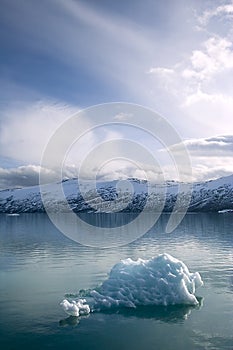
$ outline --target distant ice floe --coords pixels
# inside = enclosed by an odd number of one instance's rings
[[[135,261],[129,258],[121,261],[114,266],[110,272],[109,278],[102,283],[100,287],[86,292],[86,299],[69,300],[65,299],[61,302],[61,306],[66,313],[73,316],[85,315],[92,312],[115,308],[136,308],[137,306],[168,305],[198,305],[199,303],[195,295],[196,289],[204,284],[198,272],[190,273],[186,265],[181,261],[166,253],[147,260],[139,259]]]
[[[9,213],[5,215],[10,216],[14,216],[12,217],[16,216],[19,216],[21,214],[17,213]]]
[[[221,214],[228,213],[233,213],[233,209],[222,209],[224,210],[220,210],[217,212]]]

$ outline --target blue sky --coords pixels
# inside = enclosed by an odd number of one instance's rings
[[[189,150],[193,166],[192,180],[207,179],[232,174],[233,126],[232,120],[233,100],[233,48],[232,44],[233,30],[233,1],[174,1],[130,0],[126,1],[30,0],[21,1],[13,0],[2,0],[0,18],[0,87],[1,91],[0,106],[0,187],[32,185],[37,182],[41,155],[46,144],[57,127],[71,115],[83,108],[102,103],[120,101],[139,104],[152,109],[163,115],[177,131]],[[133,133],[128,130],[105,130],[99,140],[107,140],[117,136],[133,138]],[[91,136],[82,145],[82,152],[89,149]],[[118,166],[109,168],[109,177],[113,177]],[[140,139],[150,148],[149,140]],[[166,166],[167,177],[173,177]],[[123,167],[126,175],[128,167]]]

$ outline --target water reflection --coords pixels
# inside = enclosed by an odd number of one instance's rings
[[[199,304],[194,306],[195,305],[174,305],[164,306],[162,305],[138,306],[135,308],[114,308],[106,310],[102,310],[97,313],[91,314],[84,316],[77,317],[73,316],[68,317],[59,321],[59,326],[75,326],[79,324],[82,319],[90,317],[97,314],[98,319],[98,314],[113,315],[120,315],[125,318],[133,318],[131,317],[142,319],[151,319],[162,322],[167,323],[183,323],[190,315],[192,311],[201,309],[203,305],[204,298],[200,297],[197,297]]]
[[[121,315],[125,317],[133,317],[145,319],[151,319],[167,323],[173,323],[182,322],[186,320],[193,310],[200,310],[203,305],[204,298],[198,297],[199,305],[194,306],[192,305],[174,305],[164,306],[160,305],[144,306],[139,306],[136,308],[123,308],[104,311],[101,313],[108,314],[112,314],[116,313]]]
[[[64,319],[61,319],[59,322],[59,326],[63,326],[61,327],[68,326],[77,326],[79,324],[80,320],[80,318],[75,316],[70,316]]]
[[[90,315],[86,315],[82,316],[78,316],[80,317],[74,316],[70,316],[66,318],[60,320],[59,322],[59,326],[63,327],[66,326],[73,326],[71,327],[77,326],[80,322],[81,320],[89,318]]]

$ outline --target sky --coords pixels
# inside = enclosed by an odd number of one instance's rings
[[[46,169],[41,166],[41,159],[47,144],[56,130],[73,115],[88,107],[111,102],[124,102],[143,106],[161,115],[178,134],[189,153],[192,165],[192,173],[187,176],[187,181],[201,181],[233,174],[233,125],[232,121],[233,101],[233,1],[173,0],[158,1],[150,0],[127,0],[123,1],[91,0],[82,1],[76,0],[1,0],[0,25],[0,176],[0,188],[31,186],[37,184],[40,171],[47,174],[48,181],[54,181],[54,169]],[[87,116],[90,132],[75,144],[66,158],[64,176],[69,177],[77,176],[80,164],[93,148],[102,143],[117,139],[129,139],[139,143],[151,152],[160,164],[165,177],[169,179],[175,178],[174,168],[165,155],[166,148],[150,136],[133,128],[134,119],[131,115],[131,127],[109,125],[95,130],[91,130],[92,120]],[[123,159],[111,159],[98,170],[99,178],[104,180],[132,176],[145,177],[148,171],[153,172],[150,164],[140,162],[140,170],[127,160]],[[171,148],[178,155],[182,145],[176,144]],[[118,121],[124,120],[124,114],[119,114]]]

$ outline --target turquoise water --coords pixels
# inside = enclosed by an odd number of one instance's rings
[[[172,234],[166,234],[164,229],[169,215],[163,215],[153,229],[136,241],[123,247],[104,249],[97,249],[83,246],[71,241],[56,230],[45,214],[23,214],[19,216],[9,216],[2,214],[0,218],[0,337],[1,349],[63,349],[67,347],[71,349],[144,349],[233,349],[233,214],[189,214]],[[117,309],[110,312],[101,312],[77,319],[65,315],[59,304],[67,293],[76,293],[79,289],[94,288],[107,278],[108,273],[113,265],[120,260],[128,257],[135,258],[141,257],[146,259],[164,252],[184,261],[191,271],[199,271],[205,285],[196,291],[202,305],[198,308],[186,306],[160,307],[142,307],[135,310]],[[109,221],[115,220],[115,217],[101,215],[98,219],[105,226],[110,226]]]

